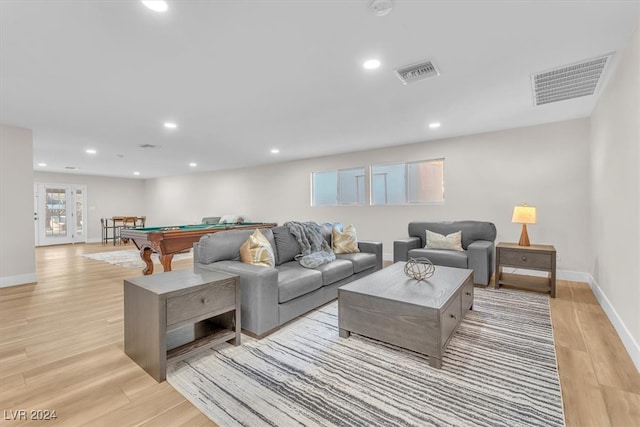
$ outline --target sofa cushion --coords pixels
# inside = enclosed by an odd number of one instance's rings
[[[344,231],[340,231],[337,226],[333,226],[332,231],[332,248],[335,254],[347,254],[360,252],[358,247],[356,230],[353,225],[345,227]]]
[[[301,253],[299,244],[293,235],[286,226],[278,226],[271,229],[273,233],[275,244],[276,265],[280,265],[294,260],[295,256]]]
[[[254,231],[256,229],[243,229],[241,230],[227,230],[205,235],[200,238],[198,248],[198,258],[197,262],[207,264],[218,261],[227,260],[240,261],[240,247]],[[271,229],[262,229],[261,231],[264,237],[271,243],[273,248],[275,245],[274,238]]]
[[[462,232],[458,231],[447,235],[446,236],[438,233],[433,232],[427,229],[426,232],[426,249],[443,249],[461,251],[463,250],[461,242],[462,236]]]
[[[198,250],[198,262],[205,264],[223,260],[239,260],[240,256],[240,247],[251,234],[254,230],[231,230],[229,231],[219,232],[205,235],[200,238]]]
[[[323,286],[326,286],[348,277],[354,274],[353,264],[350,261],[342,259],[337,259],[329,263],[325,264],[313,269],[322,273],[322,282]]]
[[[248,239],[241,245],[240,252],[241,262],[250,264],[273,268],[275,265],[275,257],[271,244],[263,235],[259,229],[255,229],[254,233],[250,235]]]
[[[314,269],[308,269],[303,267],[296,261],[290,261],[290,262],[277,266],[278,274],[278,299],[279,303],[283,303],[321,288],[323,284],[322,279],[322,273]]]
[[[377,265],[377,260],[376,255],[372,253],[368,253],[360,252],[361,253],[341,254],[336,255],[337,259],[347,260],[351,262],[353,266],[353,270],[356,274],[361,272],[370,268],[375,268]]]
[[[468,259],[466,251],[458,251],[434,249],[413,249],[408,252],[409,258],[415,258],[422,257],[427,258],[435,265],[437,265],[460,268],[468,268]]]

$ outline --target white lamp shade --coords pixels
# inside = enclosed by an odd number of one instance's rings
[[[513,223],[530,224],[536,224],[536,208],[533,206],[524,205],[520,206],[515,206],[513,212],[512,221]]]

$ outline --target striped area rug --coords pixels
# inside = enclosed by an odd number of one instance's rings
[[[209,350],[169,366],[167,378],[170,384],[220,426],[431,426],[564,426],[563,412],[547,295],[506,289],[476,289],[473,311],[468,313],[450,342],[440,370],[429,367],[424,356],[357,335],[345,339],[338,337],[336,301],[302,317],[260,341],[243,336],[243,345]]]

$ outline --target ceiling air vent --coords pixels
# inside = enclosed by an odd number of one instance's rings
[[[422,62],[395,69],[396,74],[403,84],[407,84],[438,76],[439,72],[432,61],[426,61]]]
[[[539,105],[586,96],[593,95],[601,81],[604,70],[611,58],[612,54],[570,65],[544,72],[532,75],[531,80],[533,89],[535,105]]]

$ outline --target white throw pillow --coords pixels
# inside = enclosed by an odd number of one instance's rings
[[[445,236],[441,234],[436,233],[426,230],[426,249],[445,249],[450,250],[463,251],[461,240],[461,231],[456,232]]]

